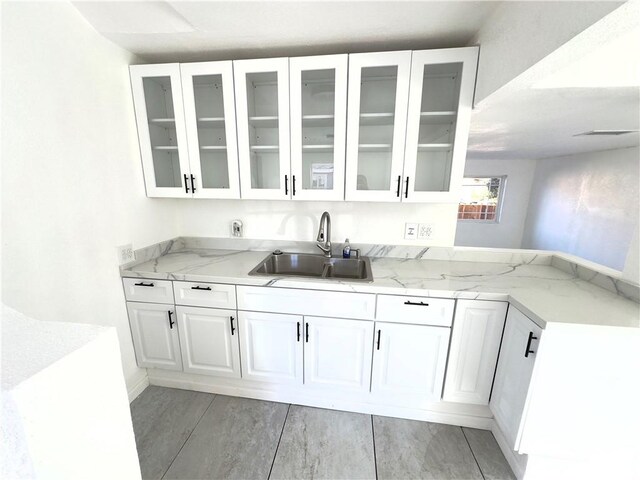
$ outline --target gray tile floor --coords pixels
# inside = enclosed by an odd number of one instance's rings
[[[329,410],[150,386],[130,405],[143,479],[296,479],[515,479],[491,433],[487,431],[430,423]]]

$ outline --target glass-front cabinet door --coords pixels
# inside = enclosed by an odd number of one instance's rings
[[[346,118],[347,98],[347,76],[348,54],[323,56],[290,58],[289,62],[290,82],[291,138],[291,193],[293,199],[306,200],[344,200]]]
[[[191,188],[194,197],[209,198],[240,198],[233,77],[233,69],[231,61],[180,64],[182,87],[189,154]]]
[[[140,148],[147,196],[152,197],[190,197],[191,193],[189,164],[181,89],[180,70],[179,64],[140,65],[130,65],[130,73]]]
[[[349,72],[347,138],[346,200],[373,201],[399,201],[401,195],[405,132],[411,60],[411,51],[353,54],[349,55]]]
[[[424,51],[414,51],[412,56],[411,79],[407,125],[404,178],[403,202],[426,202],[431,201],[458,202],[460,185],[463,175],[473,97],[478,51],[477,47]]]
[[[289,149],[289,101],[288,58],[276,58],[274,59],[244,60],[234,61],[234,77],[235,85],[238,145],[241,192],[242,198],[255,199],[285,199],[291,196],[290,160]]]

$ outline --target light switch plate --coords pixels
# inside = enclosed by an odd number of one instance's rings
[[[432,239],[434,235],[434,224],[419,224],[417,234],[418,239],[423,240],[425,240]]]
[[[125,244],[127,245],[118,246],[117,248],[119,265],[123,265],[131,262],[135,260],[135,254],[132,247],[132,244]]]
[[[407,239],[417,239],[418,237],[418,224],[416,223],[406,223],[405,226],[405,231],[404,238]]]

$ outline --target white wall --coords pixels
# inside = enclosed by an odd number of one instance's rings
[[[521,244],[533,178],[536,164],[535,160],[467,160],[465,168],[465,176],[507,176],[503,194],[502,209],[499,223],[486,223],[470,221],[458,221],[455,242],[456,246],[490,247],[497,248],[520,248]]]
[[[476,104],[480,102],[535,64],[572,38],[625,2],[595,1],[582,2],[570,1],[542,2],[538,1],[510,1],[499,4],[495,10],[485,21],[482,27],[474,37],[469,45],[481,45],[475,99]]]
[[[523,240],[523,248],[528,248],[563,251],[620,270],[633,271],[631,264],[625,270],[625,263],[639,222],[640,196],[639,192],[640,174],[639,162],[640,156],[638,147],[612,150],[538,160]],[[637,256],[631,255],[630,262],[637,261]]]
[[[244,236],[248,238],[315,241],[321,214],[326,210],[332,215],[332,242],[342,242],[347,236],[353,244],[361,243],[410,244],[436,246],[452,246],[454,241],[457,204],[436,204],[432,205],[375,203],[369,202],[314,202],[223,200],[180,200],[179,211],[180,234],[189,236],[230,237],[230,222],[234,219],[241,219],[244,225]],[[434,236],[429,241],[404,241],[405,222],[434,224]]]
[[[132,242],[136,248],[178,235],[173,200],[150,200],[145,197],[136,134],[127,65],[135,61],[131,54],[115,46],[97,34],[70,3],[2,2],[2,228],[3,234],[2,297],[6,304],[36,319],[87,323],[117,326],[125,376],[129,388],[144,377],[144,371],[136,367],[115,250],[116,245]]]

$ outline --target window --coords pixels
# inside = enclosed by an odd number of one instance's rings
[[[465,177],[462,184],[461,195],[458,212],[458,220],[468,220],[497,223],[499,220],[501,204],[506,176],[499,177]]]

